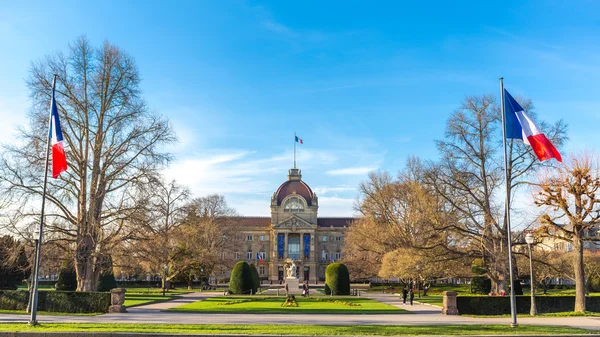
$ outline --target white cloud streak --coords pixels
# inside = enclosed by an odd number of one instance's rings
[[[351,168],[347,168],[331,170],[326,172],[326,174],[331,175],[365,175],[372,171],[378,169],[375,167],[355,167]]]

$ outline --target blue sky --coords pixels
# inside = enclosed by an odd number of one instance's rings
[[[498,92],[498,78],[502,76],[512,94],[531,97],[541,118],[550,122],[563,118],[569,125],[569,138],[565,152],[593,149],[600,140],[597,130],[600,104],[597,80],[600,74],[600,1],[577,1],[429,2],[281,1],[260,2],[250,1],[60,1],[49,6],[46,2],[0,2],[0,133],[10,135],[16,124],[23,124],[29,102],[24,80],[28,75],[30,62],[59,51],[66,51],[68,44],[84,33],[96,46],[107,40],[134,55],[143,77],[142,89],[150,107],[171,119],[181,142],[172,149],[177,158],[165,173],[190,187],[197,197],[211,193],[224,194],[230,205],[244,215],[269,215],[269,197],[285,179],[292,162],[294,131],[306,142],[298,147],[298,164],[306,181],[320,196],[320,216],[352,215],[358,184],[370,170],[379,169],[397,172],[410,154],[433,160],[436,156],[434,140],[442,138],[445,120],[465,96]]]

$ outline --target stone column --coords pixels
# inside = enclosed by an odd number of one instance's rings
[[[284,258],[287,258],[288,256],[288,234],[286,231],[285,235],[284,246]]]
[[[124,305],[124,298],[126,290],[125,288],[115,288],[110,290],[111,296],[111,306],[109,306],[109,308],[108,312],[111,313],[125,313],[126,309]]]
[[[457,307],[457,292],[451,291],[444,291],[443,294],[443,305],[442,314],[447,315],[458,315],[459,313]]]
[[[314,233],[310,233],[310,259],[313,261],[317,261],[317,257],[315,254],[315,233],[313,232]]]

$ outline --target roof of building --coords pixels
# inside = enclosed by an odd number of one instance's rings
[[[271,217],[249,217],[243,216],[239,218],[240,220],[240,225],[250,227],[267,227],[271,225]]]
[[[358,218],[346,217],[325,217],[321,218],[317,218],[317,227],[338,227],[350,226],[351,222],[352,222]],[[240,220],[240,225],[247,227],[267,227],[271,225],[271,217],[249,217],[243,216],[239,218]]]
[[[350,226],[350,225],[353,221],[357,220],[357,218],[349,217],[325,217],[323,218],[317,218],[317,223],[318,227],[339,227]]]
[[[294,193],[294,192],[304,198],[309,206],[311,206],[314,194],[312,190],[305,182],[301,181],[296,181],[288,180],[281,185],[276,192],[278,205],[281,205],[282,201],[288,196]]]

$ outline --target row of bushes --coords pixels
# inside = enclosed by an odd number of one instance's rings
[[[510,314],[510,296],[499,296],[495,297],[483,296],[457,296],[457,308],[460,314],[489,315],[503,315]],[[572,311],[574,310],[575,296],[540,296],[536,298],[536,308],[539,313],[550,313]],[[531,296],[516,296],[516,303],[517,313],[522,314],[527,314],[530,312]],[[594,312],[600,312],[600,297],[586,297],[586,310]]]
[[[111,302],[111,297],[110,293],[96,292],[74,292],[52,291],[38,291],[38,310],[52,312],[79,313],[90,313],[107,312]],[[9,310],[26,310],[29,299],[29,292],[22,290],[0,290],[0,309]]]

